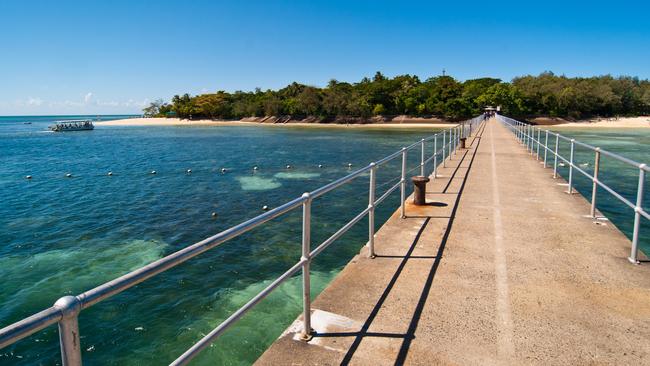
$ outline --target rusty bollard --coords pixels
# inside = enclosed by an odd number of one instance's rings
[[[414,186],[414,205],[425,205],[426,185],[430,180],[430,179],[424,176],[413,176],[412,179]]]
[[[465,149],[466,147],[466,138],[464,137],[462,138],[460,138],[460,148]]]

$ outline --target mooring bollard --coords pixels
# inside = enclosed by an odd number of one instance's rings
[[[431,180],[427,177],[423,176],[413,176],[412,179],[414,186],[414,205],[425,205],[426,197],[426,184]]]
[[[466,147],[466,139],[467,138],[464,137],[460,138],[460,147],[461,149],[465,149]]]

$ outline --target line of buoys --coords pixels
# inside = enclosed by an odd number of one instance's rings
[[[220,169],[221,173],[225,173],[230,170],[224,167]],[[30,180],[34,177],[31,175],[27,175],[23,177],[28,180]],[[156,175],[158,171],[152,170],[148,173],[151,175]],[[64,177],[71,178],[74,176],[70,173],[66,173]],[[293,169],[294,167],[288,163],[285,167],[287,169]],[[107,176],[113,176],[114,174],[111,170],[106,173]],[[255,171],[260,170],[259,166],[254,166],[251,168]],[[185,172],[187,174],[192,174],[192,169],[186,169]],[[320,168],[324,168],[324,164],[318,164],[317,167]],[[347,167],[350,168],[354,165],[351,163],[347,163]],[[590,163],[579,164],[582,166],[588,166]],[[562,161],[558,165],[563,167],[565,165]]]

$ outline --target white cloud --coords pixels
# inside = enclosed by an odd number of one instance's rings
[[[43,100],[37,97],[38,98],[29,97],[26,104],[29,106],[40,106],[43,104]]]
[[[141,100],[131,99],[126,100],[112,99],[104,100],[100,99],[92,92],[80,95],[78,99],[49,100],[30,96],[23,99],[16,99],[12,101],[4,101],[0,100],[0,115],[5,114],[27,114],[36,113],[63,114],[99,114],[138,113],[150,103],[150,99],[146,98]]]
[[[96,103],[99,106],[107,106],[114,107],[119,106],[119,102],[115,101],[106,101],[106,102],[98,100]]]
[[[128,107],[132,107],[143,108],[149,104],[150,102],[151,101],[147,98],[143,99],[145,100],[140,101],[136,101],[132,99],[130,99],[127,101],[122,103],[123,106]]]

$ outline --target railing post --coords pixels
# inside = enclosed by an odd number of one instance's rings
[[[526,145],[526,151],[528,151],[528,133],[528,125],[524,126],[524,145]]]
[[[528,126],[527,123],[524,127],[523,125],[523,135],[524,139],[523,143],[526,147],[527,151],[528,149],[528,143],[529,145],[528,138]]]
[[[639,180],[638,184],[636,205],[634,209],[635,215],[633,230],[633,235],[631,252],[631,256],[627,259],[631,262],[635,264],[639,264],[638,255],[638,251],[639,231],[640,225],[641,213],[643,202],[644,194],[645,174],[645,170],[646,164],[639,164]]]
[[[78,366],[82,365],[80,340],[78,324],[78,315],[81,310],[81,302],[74,296],[66,296],[59,299],[55,302],[54,307],[60,310],[62,314],[62,318],[58,323],[62,364],[64,366]]]
[[[515,135],[516,135],[518,141],[521,142],[520,126],[519,123],[515,123],[514,126]]]
[[[400,204],[401,212],[401,218],[403,219],[406,217],[405,212],[406,188],[406,176],[407,154],[407,150],[403,146],[402,151],[402,156],[401,179],[401,206]]]
[[[452,151],[453,139],[452,135],[453,129],[450,129],[449,131],[449,135],[448,152],[448,157],[450,161],[452,158]]]
[[[446,137],[446,132],[447,131],[443,130],[442,147],[442,160],[443,167],[446,167],[446,153],[445,155],[446,149],[446,142],[445,135]]]
[[[369,194],[369,204],[368,206],[369,210],[368,214],[369,224],[368,258],[375,258],[374,244],[375,228],[375,202],[376,180],[376,172],[377,166],[373,161],[370,165]]]
[[[517,136],[517,141],[521,142],[521,132],[519,130],[519,123],[515,123],[513,127],[514,133],[515,131],[515,136]]]
[[[593,180],[592,192],[591,207],[591,211],[590,211],[592,218],[596,218],[596,202],[597,194],[598,178],[600,158],[600,149],[601,148],[597,147],[595,153],[594,167]]]
[[[524,128],[524,134],[526,149],[527,152],[528,150],[528,145],[530,145],[530,139],[528,135],[528,130],[530,126],[528,125],[527,124]]]
[[[569,174],[568,187],[568,193],[571,194],[573,193],[572,178],[573,173],[574,149],[574,143],[575,139],[571,139],[570,152]]]
[[[513,123],[515,124],[509,124],[512,126],[513,132],[515,135],[517,140],[519,140],[519,127],[517,123]]]
[[[456,136],[456,132],[455,128],[451,128],[450,133],[450,145],[449,156],[451,160],[452,155],[455,155],[455,148]]]
[[[304,320],[303,329],[301,336],[302,340],[307,341],[311,339],[312,328],[311,327],[311,311],[310,278],[310,264],[311,260],[310,255],[311,229],[311,207],[312,199],[309,193],[304,193],[302,197],[306,199],[303,203],[302,232],[302,256],[301,260],[305,261],[302,267],[303,291],[303,316]]]
[[[559,139],[559,134],[556,133],[555,145],[554,152],[554,167],[553,178],[556,179],[557,177],[557,167],[558,159]]]
[[[545,130],[545,135],[544,154],[544,168],[547,168],[547,161],[548,143],[548,137],[549,131],[547,130]]]
[[[421,155],[420,170],[420,174],[421,176],[425,176],[425,162],[424,164],[425,158],[425,140],[423,139],[421,139]]]
[[[536,156],[536,160],[539,160],[540,154],[539,154],[541,139],[541,130],[538,126],[537,131],[537,147]]]
[[[437,138],[438,134],[436,133],[434,136],[434,143],[433,166],[433,178],[435,179],[437,175]]]

